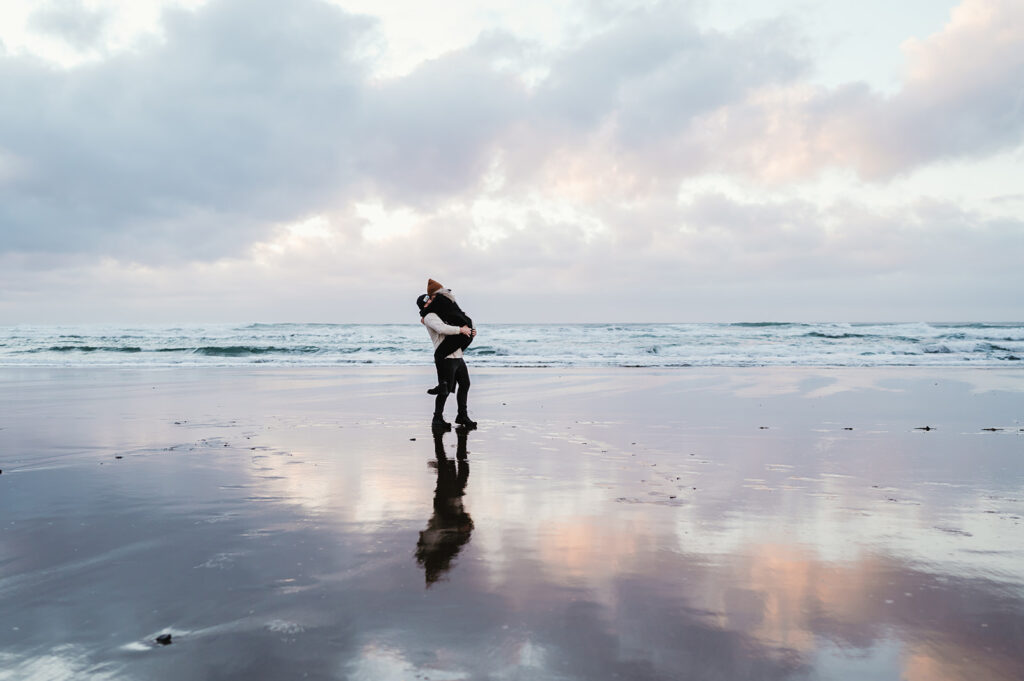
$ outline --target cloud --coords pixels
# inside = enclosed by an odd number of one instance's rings
[[[270,1],[213,0],[193,10],[165,9],[158,40],[65,70],[15,54],[0,55],[0,100],[19,104],[0,108],[0,248],[10,292],[26,305],[85,275],[94,296],[117,296],[129,283],[170,300],[185,289],[225,291],[225,299],[258,290],[288,315],[300,298],[322,315],[332,294],[359,289],[384,306],[428,265],[440,276],[493,290],[492,304],[516,317],[529,310],[517,296],[523,281],[544,281],[579,320],[608,314],[587,295],[597,286],[612,286],[623,313],[643,314],[691,295],[745,317],[744,287],[823,301],[809,286],[836,291],[865,276],[876,298],[897,279],[920,299],[944,272],[974,280],[962,290],[1004,298],[983,276],[999,271],[1003,284],[1021,282],[1006,255],[1020,248],[1022,226],[1009,202],[1001,217],[926,198],[811,202],[799,184],[831,168],[855,172],[882,188],[895,175],[954,159],[1017,149],[1024,126],[1019,83],[1024,81],[1024,11],[1016,3],[964,1],[941,32],[906,44],[907,70],[901,89],[885,95],[857,82],[830,89],[811,84],[813,68],[796,22],[762,22],[729,32],[702,29],[687,12],[665,3],[614,11],[596,5],[586,27],[559,45],[541,44],[498,30],[393,77],[374,76],[372,56],[382,37],[374,21],[317,0],[300,0],[284,8]],[[103,31],[101,18],[70,4],[50,4],[33,21],[92,41]],[[708,176],[774,193],[773,200],[704,191],[679,201],[679,190]],[[403,215],[401,228],[373,227],[360,206],[380,205],[379,215]],[[653,302],[635,310],[626,291],[641,291]],[[295,228],[311,219],[324,221],[320,234]]]
[[[495,33],[484,36],[470,47],[427,62],[407,76],[378,84],[367,93],[369,113],[365,128],[360,131],[358,170],[371,190],[412,205],[438,197],[445,197],[475,189],[486,171],[503,133],[513,122],[522,118],[528,109],[525,88],[512,74],[494,68],[494,61],[518,51],[518,42],[510,36]]]
[[[0,111],[0,146],[11,170],[0,188],[0,227],[5,250],[89,251],[152,262],[170,258],[212,258],[236,251],[265,236],[278,220],[290,218],[330,199],[351,175],[349,146],[360,115],[362,68],[355,53],[369,22],[316,2],[295,3],[287,13],[273,2],[213,2],[198,11],[167,10],[164,15],[165,41],[136,53],[120,54],[98,64],[60,72],[28,58],[7,57],[0,62],[0,97],[22,104]]]
[[[810,67],[790,26],[780,22],[760,23],[729,34],[699,29],[690,14],[661,3],[652,8],[625,13],[603,30],[578,43],[553,52],[547,59],[547,76],[534,88],[529,118],[523,121],[519,136],[508,143],[504,159],[513,182],[532,182],[542,186],[566,185],[566,178],[575,178],[573,191],[640,195],[673,190],[679,180],[714,168],[717,151],[700,142],[706,135],[703,119],[724,107],[742,104],[752,91],[771,84],[779,86],[796,82]]]
[[[616,136],[626,140],[651,127],[651,116],[685,119],[732,96],[777,67],[758,67],[765,48],[739,50],[748,40],[703,36],[676,13],[642,14],[556,57],[550,80],[532,95],[514,67],[525,62],[527,45],[510,35],[487,33],[469,47],[428,62],[404,77],[373,82],[360,55],[375,36],[371,21],[310,0],[292,4],[285,12],[277,4],[218,0],[193,11],[167,9],[163,17],[163,42],[64,72],[26,58],[8,57],[1,62],[4,96],[23,105],[0,113],[0,145],[4,166],[0,213],[4,250],[104,253],[128,260],[209,259],[243,251],[282,223],[336,207],[355,197],[378,195],[401,204],[424,205],[475,190],[498,156],[507,160],[510,179],[528,184],[549,171],[560,147],[577,154],[577,144],[561,145],[560,138],[587,146],[602,121],[616,121]],[[793,64],[778,50],[773,54],[788,73]]]
[[[42,3],[29,17],[29,26],[37,31],[58,37],[79,51],[85,51],[95,48],[99,42],[110,15],[109,11],[88,7],[78,0],[49,0]]]
[[[951,20],[942,32],[922,41],[911,40],[904,46],[909,60],[906,87],[892,102],[894,111],[889,126],[880,127],[876,146],[892,150],[891,155],[874,161],[882,172],[944,158],[986,154],[998,149],[1017,146],[1024,138],[1024,90],[1020,85],[1024,80],[1024,6],[1012,0],[967,0],[953,12]]]
[[[612,203],[601,216],[605,231],[589,231],[576,222],[545,219],[553,211],[527,210],[518,215],[508,206],[509,222],[482,244],[474,238],[473,205],[453,204],[435,211],[410,213],[407,230],[371,240],[361,234],[367,222],[351,211],[325,216],[316,229],[280,230],[238,257],[189,264],[131,265],[108,259],[98,264],[84,256],[66,257],[59,269],[39,271],[29,257],[9,255],[0,259],[7,308],[0,302],[0,316],[10,316],[12,309],[32,310],[29,318],[224,321],[265,320],[387,322],[409,320],[414,296],[430,275],[455,289],[465,307],[479,322],[652,321],[774,319],[930,320],[1004,318],[1020,308],[1016,293],[1024,283],[1017,255],[1024,250],[1024,221],[973,214],[952,203],[925,199],[887,206],[867,206],[844,200],[822,206],[794,199],[741,200],[708,191],[682,201],[646,202],[641,211],[627,211]]]
[[[927,38],[905,42],[906,74],[899,90],[891,95],[878,94],[863,84],[852,83],[833,89],[815,88],[803,83],[792,87],[768,87],[753,92],[744,102],[711,114],[706,122],[711,143],[724,151],[720,167],[734,170],[746,167],[752,174],[777,181],[813,174],[826,167],[853,168],[865,179],[884,180],[929,164],[961,158],[978,158],[1019,146],[1024,138],[1024,37],[1024,6],[1012,0],[964,0],[942,31]]]
[[[566,120],[592,128],[608,117],[614,119],[615,136],[626,151],[637,146],[644,149],[661,144],[666,137],[688,129],[697,116],[742,100],[752,88],[791,81],[808,70],[808,62],[793,53],[792,32],[781,23],[764,24],[731,34],[699,30],[685,14],[662,7],[655,11],[628,15],[617,25],[556,59],[539,95],[539,109],[548,118]]]

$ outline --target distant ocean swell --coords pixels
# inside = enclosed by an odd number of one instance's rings
[[[752,322],[728,324],[638,324],[480,325],[480,335],[468,351],[469,361],[478,366],[539,367],[602,366],[650,367],[723,366],[976,366],[995,367],[1024,366],[1024,323],[921,323],[875,324]],[[430,363],[430,344],[422,325],[294,324],[259,323],[243,325],[171,326],[21,326],[0,328],[0,366],[228,366],[253,364],[325,366],[356,364],[407,365]]]

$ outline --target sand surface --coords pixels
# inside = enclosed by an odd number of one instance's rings
[[[951,369],[477,370],[470,398],[478,430],[431,436],[428,367],[338,369],[3,369],[0,377],[0,681],[350,679],[647,679],[1020,680],[1024,668],[1024,371]],[[153,643],[169,632],[171,645]]]

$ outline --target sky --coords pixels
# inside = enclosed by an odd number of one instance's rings
[[[591,1],[480,0],[437,3],[355,0],[6,0],[0,6],[0,324],[317,322],[338,323],[415,322],[414,300],[431,277],[450,287],[476,323],[779,321],[1024,321],[1024,3],[1019,0],[864,0],[855,4],[802,0]]]

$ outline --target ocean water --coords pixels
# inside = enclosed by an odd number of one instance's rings
[[[1018,366],[1024,355],[1024,323],[886,323],[882,324],[757,322],[746,323],[482,325],[466,357],[475,366],[528,367],[847,366]],[[326,366],[361,364],[410,365],[430,363],[430,348],[426,330],[419,324],[254,324],[234,325],[150,326],[0,326],[0,366],[196,366],[285,365]]]

